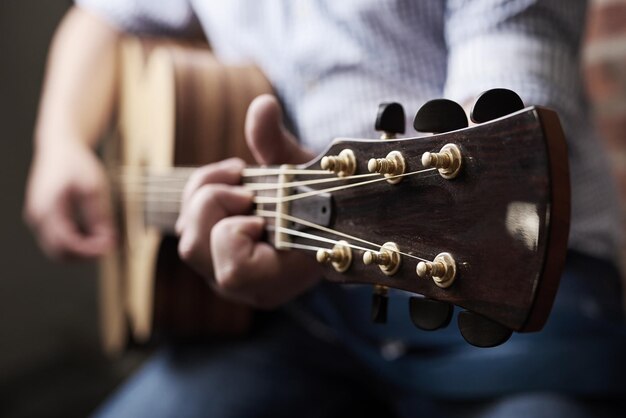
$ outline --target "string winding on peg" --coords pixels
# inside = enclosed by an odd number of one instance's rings
[[[462,157],[461,152],[457,145],[453,144],[445,144],[438,153],[425,152],[422,156],[421,161],[422,165],[426,168],[437,168],[441,176],[446,179],[453,179],[459,174],[462,164]]]
[[[321,169],[333,172],[340,177],[346,177],[354,175],[356,171],[356,158],[354,152],[349,149],[344,149],[337,155],[323,157],[320,162]]]
[[[374,264],[379,266],[380,270],[386,275],[392,275],[396,273],[400,266],[401,260],[399,247],[394,242],[387,242],[381,247],[379,252],[371,251],[366,251],[363,255],[363,261],[365,265],[370,265]]]
[[[406,167],[405,159],[401,153],[397,151],[392,151],[384,158],[373,158],[368,161],[368,170],[372,173],[376,173],[383,174],[387,179],[390,184],[395,184],[401,181],[403,177],[397,177],[405,173]]]
[[[456,278],[457,269],[456,268],[456,263],[453,257],[450,253],[444,252],[437,255],[433,261],[422,261],[417,264],[416,271],[418,277],[422,278],[431,277],[437,286],[443,288],[448,288],[453,284]]]
[[[316,254],[316,260],[320,263],[331,263],[337,272],[343,273],[349,268],[352,262],[352,251],[347,241],[339,240],[331,250],[319,249]]]

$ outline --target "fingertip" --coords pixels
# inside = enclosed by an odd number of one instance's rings
[[[188,234],[181,234],[178,242],[177,251],[179,256],[182,260],[188,262],[191,257],[191,241],[187,235]]]
[[[176,235],[179,236],[182,234],[183,226],[183,222],[180,216],[179,216],[176,221],[174,228]]]
[[[276,97],[266,94],[257,97],[251,103],[246,114],[245,125],[245,136],[248,146],[256,160],[261,164],[272,164],[277,163],[275,156],[279,150],[275,149],[284,141],[284,134],[282,124],[282,112]]]
[[[235,185],[240,183],[242,172],[246,165],[245,161],[239,158],[229,158],[218,162],[200,167],[194,170],[189,177],[184,187],[182,195],[183,207],[193,194],[199,189],[205,185],[212,184],[221,184]]]
[[[274,95],[270,94],[263,94],[254,98],[250,104],[248,108],[246,122],[251,121],[251,122],[261,115],[266,116],[280,116],[280,107],[279,103],[277,99]]]
[[[250,105],[246,116],[245,131],[246,140],[250,150],[258,163],[262,164],[303,163],[310,160],[313,156],[310,152],[303,148],[285,126],[283,122],[283,112],[280,104],[275,96],[266,94],[257,97]]]

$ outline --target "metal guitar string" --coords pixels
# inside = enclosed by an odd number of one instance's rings
[[[320,250],[326,250],[326,248],[320,247],[316,247],[308,245],[301,244],[289,242],[284,242],[280,244],[282,245],[282,246],[296,249],[312,251],[318,252],[316,251]],[[273,228],[268,228],[269,230],[273,230]]]
[[[288,174],[298,175],[296,174],[309,175],[334,175],[336,174],[327,170],[317,170],[289,168],[282,168],[278,167],[272,168],[256,167],[254,168],[244,168],[242,172],[242,177],[256,177],[272,175]]]
[[[428,168],[398,175],[390,176],[382,176],[376,179],[318,190],[289,195],[282,198],[262,196],[255,196],[254,203],[281,203],[313,196],[320,194],[339,191],[400,177],[410,176],[436,170],[436,168]],[[338,236],[365,243],[378,249],[383,246],[354,236],[309,222],[305,220],[288,215],[270,211],[258,210],[254,212],[259,216],[276,218],[277,217]],[[343,181],[355,178],[360,178],[380,175],[377,173],[343,177],[335,177],[328,179],[322,179],[308,180],[285,183],[262,183],[264,187],[252,191],[275,190],[305,185],[335,181]],[[304,172],[309,175],[317,170],[296,170],[280,169],[245,169],[247,177],[262,176],[262,174],[252,174],[257,172],[264,173],[288,174],[293,171]],[[282,227],[279,227],[279,231],[287,234],[330,243],[334,245],[339,241]],[[176,204],[181,202],[181,198],[164,201],[160,199],[145,199],[149,191],[137,192],[143,196],[143,202],[167,203]],[[411,254],[395,251],[399,254],[422,261],[431,261]],[[177,208],[166,210],[159,208],[158,214],[178,213]],[[352,244],[347,245],[352,248],[367,251],[373,250]],[[293,246],[296,248],[312,250],[313,246],[302,246],[302,248]],[[253,183],[248,183],[243,186],[255,185]],[[172,194],[175,190],[167,189]],[[180,189],[175,192],[180,194]],[[327,170],[322,173],[328,174]],[[300,246],[301,244],[290,243]],[[141,197],[138,201],[142,201]]]
[[[297,181],[285,183],[244,183],[244,187],[251,191],[255,191],[276,190],[286,188],[304,186],[324,183],[344,181],[347,180],[379,176],[378,172],[344,177],[337,177]],[[138,186],[142,189],[130,191],[137,194],[151,192],[176,193],[182,193],[181,188],[176,188],[169,184],[165,185],[173,187],[166,187],[159,184],[161,180],[168,181],[174,181],[174,178],[164,178],[159,175],[145,175],[145,177],[136,179],[135,185],[129,181],[125,181],[125,185]],[[186,182],[187,179],[177,178],[182,182]],[[125,190],[126,193],[130,192]]]
[[[380,174],[376,173],[369,173],[367,174],[355,175],[344,177],[336,177],[321,179],[306,180],[283,183],[244,183],[244,185],[247,189],[252,191],[275,190],[286,188],[333,182],[377,176]]]
[[[320,194],[332,192],[365,185],[397,178],[419,174],[436,170],[436,168],[429,168],[387,177],[383,176],[377,179],[317,190],[290,195],[280,198],[268,196],[255,196],[254,203],[277,203],[286,202]],[[257,190],[251,187],[250,191],[276,190],[303,185],[308,185],[327,182],[342,181],[358,178],[377,176],[380,174],[375,173],[352,176],[342,177],[334,177],[331,179],[324,179],[306,180],[287,183],[263,183],[264,187]],[[140,194],[147,194],[146,189],[134,192],[127,192],[127,194],[133,193]],[[176,190],[168,189],[163,192],[179,193],[182,191]],[[256,183],[244,183],[244,187],[249,187]],[[153,193],[159,193],[159,188],[149,191]]]
[[[271,218],[278,218],[286,220],[338,236],[360,242],[372,246],[377,250],[382,247],[382,244],[375,243],[329,228],[289,215],[281,214],[275,211],[257,210],[255,214],[262,217]],[[272,229],[292,235],[333,244],[333,245],[338,244],[339,241],[287,228],[271,226],[267,229]],[[430,260],[399,251],[393,251],[402,255],[422,261],[430,261]],[[370,251],[373,249],[361,247],[353,244],[348,244],[349,247],[366,251]]]
[[[288,174],[301,174],[334,175],[334,173],[326,170],[296,169],[298,168],[286,169],[279,167],[245,167],[242,172],[242,177],[253,177],[269,175]],[[183,175],[190,175],[195,170],[203,166],[201,165],[177,165],[172,167],[144,167],[150,169],[161,169],[167,173],[183,173]],[[121,173],[123,174],[136,172],[138,167],[132,166],[120,166],[108,171],[114,174]]]
[[[377,179],[355,183],[323,189],[289,195],[281,198],[265,196],[257,196],[253,199],[255,203],[282,203],[313,196],[320,194],[343,190],[355,187],[363,186],[365,185],[397,178],[410,176],[426,172],[437,170],[437,168],[429,168],[427,169],[419,170],[407,173],[385,177],[384,175]],[[350,177],[346,177],[347,180]]]

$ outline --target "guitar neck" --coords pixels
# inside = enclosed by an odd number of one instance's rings
[[[139,183],[136,179],[126,180],[126,192],[137,205],[142,212],[145,225],[157,229],[166,234],[174,234],[175,224],[180,213],[182,194],[186,183],[194,169],[193,167],[171,167],[167,171],[153,172],[148,171],[143,174]],[[265,173],[271,173],[278,168],[256,168],[252,167],[244,170],[244,183],[257,197],[276,196],[276,187],[272,187],[279,180],[279,176]],[[275,210],[275,205],[264,204],[265,209]],[[136,184],[140,187],[132,187]]]
[[[156,228],[166,234],[173,234],[176,220],[179,216],[183,189],[194,168],[182,167],[172,167],[166,171],[160,172],[147,172],[143,175],[140,183],[139,190],[135,190],[135,200],[143,212],[145,225]]]

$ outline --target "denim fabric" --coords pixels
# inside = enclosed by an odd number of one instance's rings
[[[359,416],[507,418],[520,417],[623,417],[626,368],[626,332],[622,318],[618,274],[612,264],[571,252],[550,321],[541,333],[515,336],[501,347],[493,349],[474,348],[461,341],[454,323],[447,330],[428,333],[411,328],[404,331],[419,335],[394,352],[371,335],[366,338],[303,316],[300,310],[263,314],[259,318],[250,337],[242,340],[169,347],[160,350],[95,416],[102,417],[331,417]],[[392,311],[390,328],[399,327],[392,322],[396,316]],[[376,325],[376,331],[383,335],[385,327]]]

